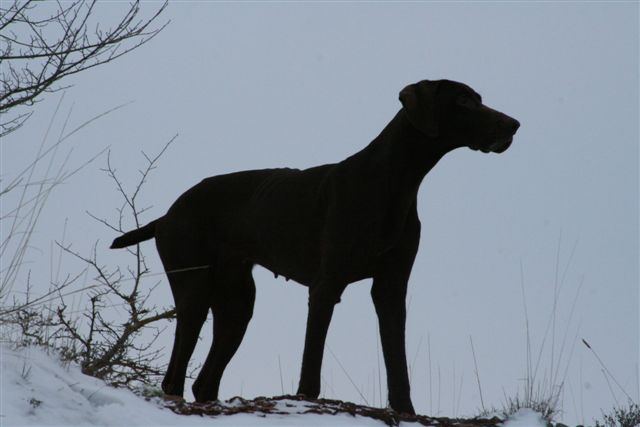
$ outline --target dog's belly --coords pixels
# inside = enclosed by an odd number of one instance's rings
[[[318,232],[301,224],[294,226],[284,218],[280,217],[279,220],[284,220],[288,227],[283,227],[281,221],[270,223],[263,223],[261,229],[245,241],[250,244],[244,246],[247,251],[246,257],[276,274],[295,281],[306,286],[311,285],[317,276],[320,266],[320,255],[318,241]]]
[[[304,286],[310,287],[316,282],[323,279],[320,273],[320,267],[322,263],[319,259],[310,259],[297,264],[280,263],[273,260],[254,260],[253,262],[265,268],[273,273],[276,278],[281,276],[288,280],[292,280]],[[363,262],[355,263],[349,260],[348,264],[341,270],[339,275],[331,278],[345,284],[349,284],[361,280],[373,277],[373,266],[371,262],[361,263]]]
[[[272,272],[276,278],[280,277],[284,277],[286,281],[292,280],[304,286],[309,287],[313,283],[314,279],[314,275],[304,271],[295,268],[289,269],[278,266],[265,262],[256,262],[256,264],[261,266]]]
[[[250,249],[245,256],[254,263],[261,265],[275,274],[295,281],[308,287],[319,280],[336,280],[346,284],[372,277],[377,264],[381,248],[373,234],[368,234],[363,230],[362,234],[353,240],[348,238],[343,241],[323,242],[323,230],[321,225],[287,222],[286,229],[290,232],[284,232],[279,222],[267,226],[259,233],[260,238],[254,238],[253,243],[244,247]]]

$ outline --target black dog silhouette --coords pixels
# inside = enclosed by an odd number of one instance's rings
[[[413,413],[405,352],[405,300],[408,281],[419,243],[420,225],[416,208],[417,192],[423,178],[448,151],[464,146],[485,152],[501,153],[508,148],[519,125],[518,121],[482,104],[481,97],[467,85],[447,80],[425,81],[406,86],[398,95],[403,107],[375,139],[362,150],[340,162],[301,170],[284,168],[246,171],[206,178],[179,197],[164,216],[113,241],[112,248],[121,248],[154,238],[174,295],[177,319],[174,347],[162,387],[167,395],[182,395],[187,365],[209,308],[214,316],[214,338],[211,350],[193,386],[194,395],[199,402],[216,400],[222,374],[241,342],[253,312],[255,293],[252,268],[257,264],[309,287],[307,328],[298,393],[315,399],[319,394],[321,366],[326,335],[335,305],[348,284],[366,278],[373,278],[371,293],[377,314],[388,381],[388,396],[391,407],[398,412]],[[191,269],[203,265],[209,268]]]

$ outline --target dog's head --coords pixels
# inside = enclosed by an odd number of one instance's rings
[[[467,146],[471,149],[499,153],[505,151],[510,145],[516,132],[520,125],[518,121],[483,104],[480,95],[465,84],[447,80],[430,81],[424,80],[406,87],[400,92],[399,97],[409,120],[412,125],[426,135],[432,138],[437,138],[451,148]]]

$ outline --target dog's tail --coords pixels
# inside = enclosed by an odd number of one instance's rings
[[[130,231],[115,239],[112,243],[110,247],[111,249],[115,249],[127,247],[155,237],[156,224],[160,218],[159,218],[140,228]]]

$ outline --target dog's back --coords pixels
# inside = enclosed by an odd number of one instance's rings
[[[326,182],[335,165],[325,165],[304,170],[283,168],[245,171],[206,178],[180,196],[157,225],[155,235],[158,248],[166,268],[185,268],[196,262],[204,265],[226,261],[220,257],[239,259],[248,263],[257,264],[307,285],[316,273],[319,254],[319,242],[324,214]]]

